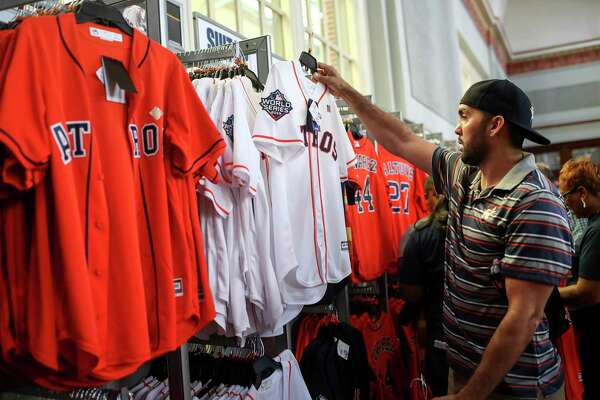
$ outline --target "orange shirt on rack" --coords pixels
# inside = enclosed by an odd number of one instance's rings
[[[380,145],[378,145],[378,151],[382,166],[383,171],[389,188],[389,200],[394,222],[395,236],[394,244],[397,248],[402,237],[409,227],[417,221],[427,215],[427,207],[425,198],[424,183],[427,177],[426,173],[407,161],[394,155]],[[393,268],[387,272],[396,273],[396,263]]]
[[[346,215],[352,232],[353,260],[353,275],[356,280],[372,280],[381,276],[396,260],[397,255],[396,251],[392,219],[392,215],[389,204],[387,187],[380,160],[371,141],[365,136],[357,140],[348,132],[349,139],[357,156],[354,166],[348,169],[348,180],[355,185],[355,204],[346,206]]]
[[[18,190],[34,189],[36,206],[29,271],[52,271],[53,287],[47,298],[32,299],[27,306],[31,311],[55,300],[56,330],[34,333],[53,335],[57,343],[57,354],[30,341],[28,350],[34,360],[57,371],[54,377],[48,376],[39,384],[75,386],[117,379],[135,370],[144,362],[178,346],[215,315],[209,286],[202,286],[203,300],[198,302],[198,288],[207,282],[201,239],[195,203],[193,176],[199,174],[215,178],[214,162],[223,151],[224,143],[198,98],[181,64],[174,54],[137,31],[130,37],[115,29],[88,23],[77,24],[72,13],[57,17],[33,17],[23,21],[14,33],[10,53],[3,64],[0,91],[0,142],[19,163],[8,171],[3,171],[2,180]],[[122,62],[138,92],[107,101],[102,79],[100,56],[107,56]],[[28,290],[32,291],[39,282],[32,280]]]

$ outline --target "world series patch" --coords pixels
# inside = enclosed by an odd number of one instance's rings
[[[286,115],[289,114],[292,109],[292,104],[285,98],[284,94],[277,89],[271,93],[267,97],[263,97],[260,101],[260,105],[264,111],[265,111],[276,121],[277,121]]]
[[[227,136],[228,136],[232,143],[233,143],[234,139],[233,138],[233,130],[234,116],[233,114],[229,116],[225,122],[223,122],[223,128]]]

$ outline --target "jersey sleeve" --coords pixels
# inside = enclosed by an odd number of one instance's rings
[[[174,66],[169,85],[169,91],[168,106],[165,117],[165,134],[173,148],[173,167],[183,174],[203,175],[211,180],[217,179],[217,172],[215,168],[216,159],[224,152],[225,143],[197,95],[194,88],[181,64],[174,59]]]
[[[241,187],[246,187],[252,192],[256,192],[260,173],[260,155],[252,139],[252,116],[254,111],[241,80],[235,78],[231,83],[233,98],[233,116],[232,120],[233,132],[233,157],[232,174],[235,182]]]
[[[570,272],[573,252],[572,241],[566,210],[558,197],[548,191],[540,190],[529,194],[519,202],[509,220],[505,236],[505,254],[500,261],[500,271],[504,276],[519,279],[538,282],[557,286],[563,283]]]
[[[327,94],[328,107],[330,107],[335,119],[334,128],[335,132],[334,133],[335,140],[334,145],[334,150],[337,154],[337,162],[339,169],[340,178],[343,182],[348,179],[348,169],[354,165],[357,155],[356,155],[344,126],[343,122],[333,95]]]
[[[292,64],[287,61],[274,64],[267,80],[259,106],[252,137],[258,150],[264,153],[276,161],[283,162],[290,159],[305,149],[301,128],[305,123],[306,114],[298,111],[296,107],[306,110],[305,99],[299,96],[298,91],[292,86],[293,80],[292,72],[287,72]]]
[[[47,85],[48,77],[42,74],[43,62],[38,59],[34,39],[24,25],[19,30],[14,32],[11,43],[7,44],[0,70],[0,142],[18,162],[18,168],[13,168],[23,179],[16,176],[12,177],[19,181],[19,185],[26,189],[35,185],[44,174],[31,175],[32,172],[45,170],[51,155],[50,138],[50,127],[45,118],[48,98],[47,93]],[[9,172],[5,170],[3,174]]]
[[[460,153],[450,151],[439,146],[434,152],[432,159],[432,174],[436,190],[438,194],[442,194],[449,198],[452,186],[456,183],[462,173],[466,168],[465,164],[462,162]]]

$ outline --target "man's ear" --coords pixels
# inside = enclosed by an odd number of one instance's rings
[[[491,118],[488,123],[490,137],[494,137],[498,135],[506,125],[506,122],[503,116],[499,115],[496,115]]]

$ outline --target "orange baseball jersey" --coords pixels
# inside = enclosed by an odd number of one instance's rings
[[[363,335],[368,355],[369,363],[375,374],[378,380],[385,382],[388,376],[388,367],[390,359],[396,354],[400,346],[391,314],[383,311],[377,320],[372,320],[367,313],[357,316],[351,316],[351,325],[360,330]]]
[[[388,184],[390,205],[393,216],[395,235],[395,245],[397,246],[403,235],[410,226],[420,219],[427,215],[427,209],[424,188],[424,183],[427,176],[425,172],[421,171],[412,164],[405,160],[394,155],[381,146],[378,146],[379,157],[382,165],[382,168]]]
[[[348,169],[348,180],[356,186],[354,204],[345,206],[352,234],[352,243],[355,254],[353,261],[353,268],[354,276],[360,280],[372,280],[381,276],[395,261],[397,256],[394,235],[392,216],[389,204],[386,182],[379,158],[375,151],[373,143],[365,136],[356,140],[351,133],[347,133],[357,158],[354,165]]]
[[[0,141],[18,162],[20,167],[3,172],[3,178],[19,189],[34,189],[36,204],[31,268],[54,272],[53,295],[57,302],[56,324],[60,341],[60,358],[77,364],[80,357],[99,360],[89,371],[78,371],[78,378],[58,373],[57,381],[72,380],[68,385],[85,384],[85,380],[115,380],[133,371],[142,363],[177,346],[196,332],[215,312],[208,286],[202,287],[203,301],[198,302],[198,289],[206,280],[197,213],[194,209],[192,176],[199,174],[215,179],[214,162],[223,151],[224,143],[200,102],[182,66],[172,53],[137,31],[130,37],[118,30],[88,23],[78,25],[71,13],[56,17],[36,17],[25,20],[13,34],[10,56],[2,71],[3,85],[0,89]],[[102,81],[101,55],[123,62],[138,92],[107,101]],[[29,348],[32,356],[45,360],[44,348]],[[38,208],[47,210],[38,219]]]

